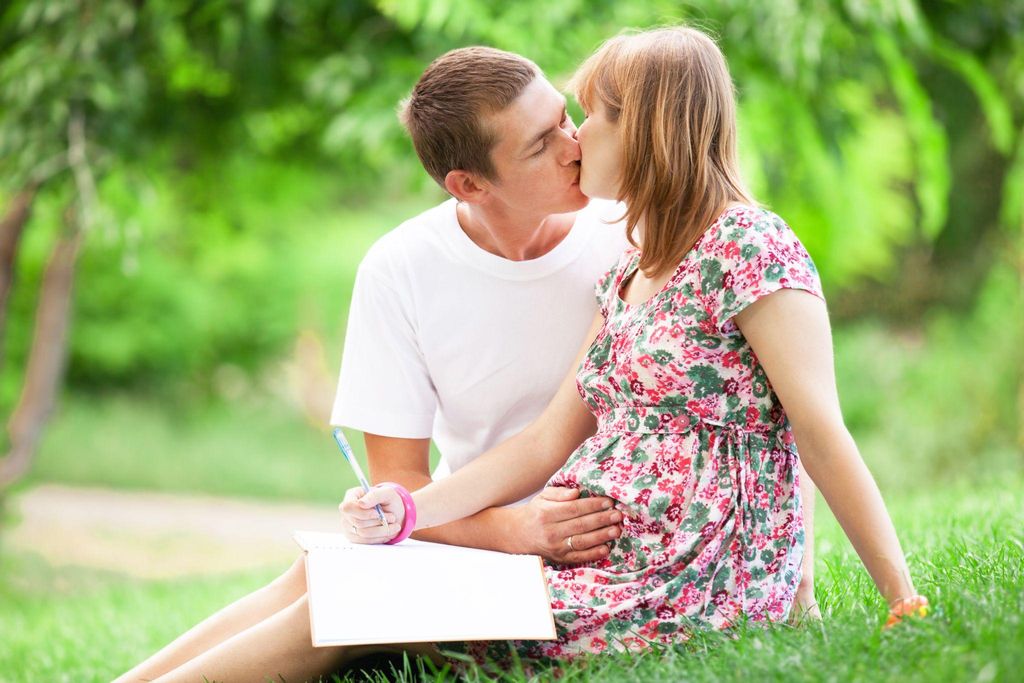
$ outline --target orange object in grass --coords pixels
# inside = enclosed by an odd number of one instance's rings
[[[915,617],[922,618],[928,615],[929,602],[925,596],[918,595],[897,601],[890,609],[889,616],[883,629],[888,629],[899,623],[906,617]]]

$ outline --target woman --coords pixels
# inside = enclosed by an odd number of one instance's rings
[[[348,536],[358,542],[383,543],[419,528],[442,524],[491,506],[518,500],[547,482],[613,498],[624,515],[623,530],[607,557],[585,566],[546,566],[558,631],[557,641],[444,644],[483,661],[517,656],[530,660],[566,660],[583,653],[646,648],[650,642],[676,643],[698,628],[725,628],[742,620],[779,621],[787,618],[798,582],[803,543],[797,455],[826,498],[897,619],[927,605],[916,594],[896,535],[877,489],[843,423],[835,388],[828,317],[814,266],[797,238],[781,219],[755,205],[738,174],[732,84],[722,54],[707,36],[691,28],[672,28],[613,38],[584,64],[574,78],[575,94],[589,116],[577,132],[582,155],[581,188],[589,196],[620,199],[627,204],[627,223],[635,245],[596,286],[600,307],[577,363],[544,413],[527,429],[453,475],[410,494],[395,486],[350,491],[341,507]],[[309,647],[308,631],[293,633],[305,614],[304,586],[295,585],[296,601],[240,634],[257,610],[239,610],[211,623],[235,635],[156,680],[173,682],[202,674],[223,679],[280,670],[306,674],[328,670],[353,652]],[[394,524],[384,530],[372,506],[381,504]]]

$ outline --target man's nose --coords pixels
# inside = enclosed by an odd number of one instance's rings
[[[564,140],[563,164],[568,164],[580,161],[581,155],[580,146],[576,137],[576,130],[574,126],[571,132],[567,130]]]

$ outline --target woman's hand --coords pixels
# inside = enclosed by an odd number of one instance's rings
[[[808,580],[806,574],[798,588],[788,621],[793,626],[802,624],[822,621],[822,616],[814,593],[813,578]]]
[[[389,487],[375,487],[365,494],[362,489],[357,487],[348,490],[339,508],[341,516],[342,531],[350,541],[363,544],[382,544],[397,536],[401,528],[405,513],[402,500],[397,491]],[[378,503],[382,507],[387,525],[383,524],[375,508]]]

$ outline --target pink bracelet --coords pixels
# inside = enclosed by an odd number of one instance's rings
[[[391,482],[382,482],[374,487],[391,487],[396,491],[402,500],[405,513],[401,528],[396,536],[390,540],[385,543],[391,545],[399,543],[409,537],[415,528],[417,516],[415,503],[410,493],[406,488],[399,484]]]

